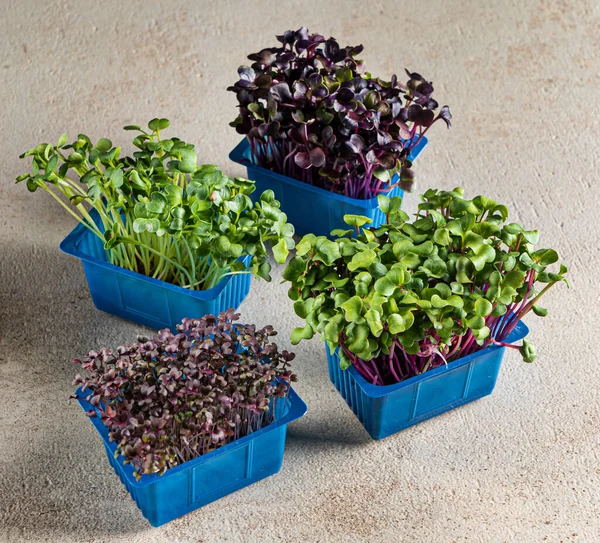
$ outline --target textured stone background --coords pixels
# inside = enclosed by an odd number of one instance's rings
[[[597,1],[441,1],[416,4],[405,1],[203,2],[2,0],[0,22],[0,83],[2,168],[0,230],[0,541],[212,542],[217,541],[521,542],[600,541],[599,382],[597,345],[599,255],[596,182],[599,168],[600,7]],[[372,442],[329,382],[322,345],[317,339],[297,347],[298,390],[310,406],[309,414],[290,428],[283,472],[159,529],[151,530],[108,465],[99,439],[76,405],[68,402],[74,370],[69,360],[93,348],[134,339],[140,327],[94,310],[79,263],[58,252],[58,245],[74,224],[48,197],[12,183],[25,166],[16,156],[39,141],[55,140],[64,131],[127,141],[121,126],[164,115],[172,120],[171,133],[196,143],[202,160],[221,164],[227,174],[243,173],[226,158],[239,138],[227,124],[235,115],[234,96],[224,91],[247,54],[274,43],[274,34],[303,25],[346,43],[363,43],[369,70],[387,77],[407,66],[435,80],[437,99],[452,106],[455,127],[448,133],[439,125],[431,135],[431,144],[418,163],[419,188],[465,186],[470,196],[482,193],[508,204],[514,219],[542,232],[542,243],[554,246],[570,266],[571,290],[559,285],[546,301],[551,315],[527,320],[540,355],[536,364],[526,365],[509,352],[494,395],[379,442]],[[270,284],[256,282],[241,309],[245,321],[277,324],[284,345],[297,320],[278,277]],[[413,210],[418,198],[410,195],[406,205]]]

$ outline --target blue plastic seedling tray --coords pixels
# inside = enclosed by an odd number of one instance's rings
[[[170,328],[173,332],[184,317],[195,318],[208,314],[217,314],[230,308],[237,309],[249,292],[251,275],[243,274],[226,276],[213,288],[202,291],[188,289],[110,264],[102,241],[84,226],[80,224],[60,243],[60,250],[81,260],[94,304],[98,309],[154,329]],[[96,220],[98,214],[94,211],[91,216]],[[249,255],[243,262],[249,262]]]
[[[99,417],[89,418],[103,440],[108,460],[146,519],[155,528],[280,471],[283,459],[287,425],[301,417],[307,412],[307,406],[291,387],[287,398],[278,400],[274,422],[259,430],[199,457],[167,470],[163,475],[143,475],[139,481],[135,480],[133,466],[123,463],[123,456],[115,457],[116,443],[110,441],[108,429]],[[77,400],[84,411],[94,410],[94,406],[83,400]],[[85,394],[79,389],[76,393],[81,396]]]
[[[432,370],[393,385],[381,386],[374,385],[365,380],[353,366],[343,371],[340,367],[337,348],[333,355],[326,346],[330,379],[372,438],[379,440],[421,422],[492,393],[498,376],[505,349],[504,347],[492,346],[464,357]],[[506,340],[507,343],[515,343],[530,333],[526,325],[520,322]]]
[[[385,216],[378,207],[377,197],[365,200],[355,199],[326,190],[252,164],[248,141],[244,138],[228,156],[231,160],[246,167],[248,178],[256,182],[256,190],[252,196],[257,199],[266,189],[274,190],[275,198],[281,203],[281,208],[286,214],[289,222],[293,224],[298,235],[311,234],[329,236],[332,230],[349,228],[343,220],[344,215],[349,214],[363,215],[372,219],[372,226],[378,226],[384,223]],[[427,144],[427,138],[423,137],[418,146],[413,149],[409,157],[413,162]],[[404,192],[398,186],[387,192],[387,196],[403,196]],[[399,180],[396,174],[391,183],[392,185]]]

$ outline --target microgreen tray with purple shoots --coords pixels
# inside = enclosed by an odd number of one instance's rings
[[[253,63],[239,67],[239,80],[228,89],[236,94],[239,106],[239,116],[230,124],[249,141],[253,164],[318,187],[356,199],[369,199],[391,189],[394,176],[399,172],[399,179],[395,184],[408,191],[413,187],[414,173],[409,156],[431,127],[440,120],[450,126],[451,115],[448,106],[443,106],[437,114],[438,103],[432,96],[434,89],[432,83],[416,72],[406,71],[409,80],[404,84],[394,74],[388,81],[364,71],[364,61],[358,58],[363,49],[362,45],[341,47],[337,41],[309,31],[304,27],[296,31],[288,31],[277,38],[281,45],[267,48],[247,57]]]
[[[213,451],[266,427],[274,421],[278,402],[288,396],[290,382],[297,380],[289,366],[295,354],[280,349],[271,339],[278,333],[270,326],[259,329],[252,325],[238,323],[239,315],[230,310],[216,317],[210,314],[198,319],[184,319],[175,335],[165,328],[152,338],[138,337],[137,342],[112,349],[91,350],[83,359],[73,361],[84,369],[84,375],[78,374],[73,385],[79,387],[75,397],[90,404],[88,416],[101,419],[116,445],[115,456],[123,456],[125,465],[130,463],[138,480],[146,475],[163,474],[170,469]]]

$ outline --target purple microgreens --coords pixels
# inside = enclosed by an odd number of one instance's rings
[[[240,115],[230,124],[248,139],[253,162],[260,166],[319,187],[354,198],[367,199],[390,190],[395,173],[402,172],[397,184],[407,191],[413,189],[414,177],[409,158],[411,152],[435,123],[441,120],[450,128],[451,115],[448,106],[443,106],[437,114],[438,103],[432,97],[434,86],[419,74],[406,71],[409,80],[403,85],[394,74],[389,82],[364,72],[363,61],[356,58],[363,50],[362,46],[341,47],[334,38],[327,39],[319,34],[310,34],[305,27],[295,31],[289,30],[277,38],[282,46],[269,48],[248,56],[253,65],[238,68],[239,80],[227,89],[236,93]]]
[[[278,333],[270,325],[258,330],[254,325],[243,325],[237,322],[239,315],[230,309],[216,317],[210,314],[198,319],[184,319],[174,335],[168,329],[160,330],[154,338],[139,337],[135,344],[119,346],[115,352],[110,349],[89,352],[87,356],[73,361],[82,367],[86,375],[77,375],[72,385],[82,388],[78,397],[87,401],[95,408],[86,412],[89,417],[99,417],[108,429],[111,440],[117,443],[117,454],[133,466],[138,480],[143,474],[163,473],[170,468],[188,461],[261,429],[274,421],[278,400],[288,396],[290,382],[296,380],[289,363],[294,359],[294,354],[280,348],[270,339]]]

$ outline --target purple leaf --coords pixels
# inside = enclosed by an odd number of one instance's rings
[[[253,82],[255,78],[255,72],[251,67],[245,66],[240,66],[238,69],[238,73],[240,77],[241,80],[249,82]]]
[[[310,156],[308,152],[299,152],[294,156],[294,160],[297,165],[301,168],[306,170],[310,168],[312,164],[311,165],[311,161]]]
[[[311,149],[309,153],[311,165],[319,168],[325,164],[326,157],[324,152],[320,147],[316,147]]]
[[[405,69],[406,74],[412,79],[420,81],[424,81],[424,79],[419,73],[415,72],[409,72],[408,69]]]
[[[292,95],[289,87],[287,83],[283,82],[275,85],[271,88],[271,93],[281,102],[285,102],[292,99]]]
[[[442,107],[438,116],[445,122],[448,128],[451,128],[451,123],[450,121],[452,118],[449,107],[446,105]]]
[[[350,139],[345,142],[346,146],[351,149],[355,153],[359,153],[363,150],[365,145],[363,140],[358,134],[353,134]]]
[[[273,422],[273,410],[265,410],[281,393],[281,384],[293,379],[287,364],[293,357],[288,351],[279,352],[277,345],[268,339],[277,334],[271,325],[260,329],[253,325],[238,325],[239,315],[232,309],[215,317],[210,315],[197,319],[183,319],[175,335],[164,329],[151,339],[141,337],[137,343],[121,347],[115,356],[109,348],[92,353],[93,357],[74,361],[86,370],[87,376],[78,375],[76,382],[89,391],[88,401],[99,408],[112,440],[117,443],[116,454],[134,467],[138,476],[153,473],[163,473],[169,468],[192,459]],[[250,390],[252,398],[251,403],[244,404],[246,396],[242,391]],[[95,410],[88,410],[87,416],[97,416]],[[308,154],[319,161],[318,152]],[[88,364],[88,360],[105,362]]]
[[[367,162],[371,164],[377,164],[378,160],[377,155],[374,150],[370,149],[372,150],[368,151],[365,157]]]

